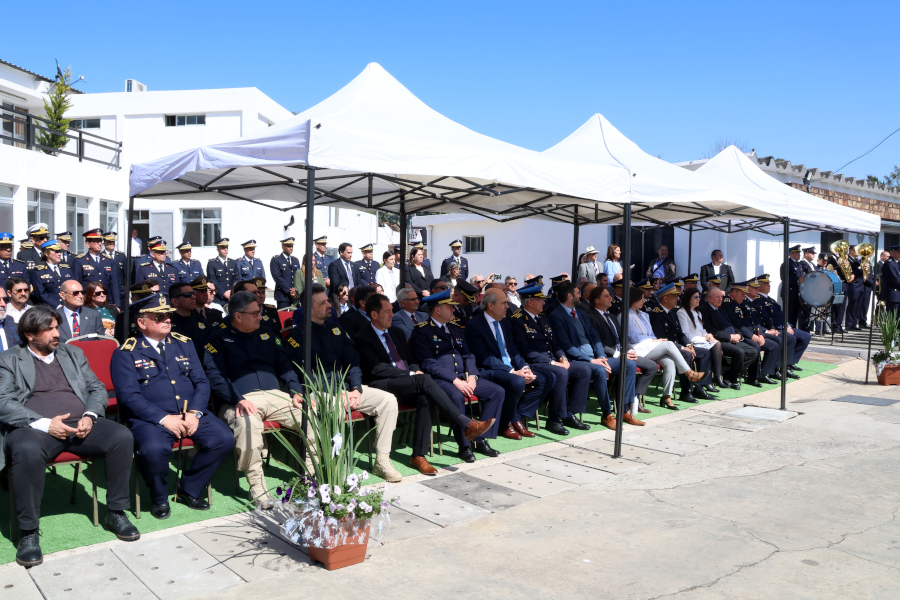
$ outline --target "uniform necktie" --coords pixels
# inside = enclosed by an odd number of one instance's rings
[[[162,359],[162,362],[165,367],[166,362],[165,349],[165,345],[164,341],[160,341],[158,345],[158,351]]]
[[[163,264],[159,264],[158,269],[159,272],[161,276],[164,276],[164,268]]]
[[[73,311],[72,316],[72,331],[73,337],[79,336],[80,328],[78,318],[78,313]]]
[[[399,352],[390,335],[388,330],[385,330],[382,334],[388,349],[390,356],[396,367],[403,370],[407,369],[405,361],[400,357]]]
[[[498,345],[500,349],[503,362],[508,366],[512,366],[510,358],[507,352],[505,343],[500,329],[499,322],[495,320],[493,324]]]

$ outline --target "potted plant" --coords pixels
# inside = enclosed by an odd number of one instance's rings
[[[873,354],[872,359],[875,366],[877,378],[880,385],[900,385],[900,339],[898,339],[898,330],[900,330],[900,318],[897,311],[882,311],[877,319],[877,325],[880,329],[883,349]]]
[[[295,513],[283,525],[285,533],[293,542],[307,547],[310,557],[331,570],[363,562],[371,532],[379,540],[390,524],[389,511],[392,502],[385,500],[386,486],[365,485],[369,476],[366,471],[356,472],[356,452],[364,436],[355,442],[349,407],[341,384],[343,377],[329,377],[319,363],[317,375],[313,379],[305,372],[305,401],[301,410],[308,424],[305,432],[298,422],[295,431],[306,450],[306,460],[302,458],[294,445],[281,430],[273,434],[287,450],[300,470],[290,467],[295,475],[276,489],[276,496]]]

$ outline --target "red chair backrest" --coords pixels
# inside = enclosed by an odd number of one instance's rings
[[[289,311],[281,311],[278,313],[281,323],[282,329],[291,327],[292,321],[293,313]]]
[[[91,369],[98,378],[104,385],[107,392],[113,391],[114,387],[112,382],[110,366],[113,353],[118,347],[117,341],[106,339],[100,339],[98,340],[74,341],[68,344],[77,347],[83,351]]]

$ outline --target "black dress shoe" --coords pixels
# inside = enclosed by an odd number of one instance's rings
[[[795,373],[791,370],[789,369],[787,373],[787,378],[796,380],[800,379],[800,376]]]
[[[673,403],[674,404],[667,404],[664,399],[660,399],[660,407],[675,411],[680,410],[678,406]]]
[[[195,510],[205,511],[210,509],[210,504],[206,499],[196,498],[185,493],[179,486],[177,490],[177,502],[182,503]]]
[[[729,383],[722,377],[720,375],[719,377],[715,377],[712,379],[712,383],[717,386],[721,388],[726,388],[730,387]]]
[[[705,388],[708,392],[713,394],[721,392],[720,391],[720,389],[713,384],[710,384],[705,386]]]
[[[129,542],[139,540],[140,534],[136,527],[130,522],[123,511],[108,511],[104,521],[104,526],[115,534],[120,540]]]
[[[170,504],[167,502],[163,504],[156,504],[152,505],[150,511],[152,515],[158,519],[163,520],[169,518],[171,514]]]
[[[698,403],[698,400],[689,392],[685,393],[680,393],[678,400],[679,402],[694,403]]]
[[[709,400],[714,399],[703,387],[697,386],[693,392],[694,397],[699,398],[705,400]]]
[[[474,451],[489,457],[496,457],[500,455],[499,451],[492,449],[486,439],[477,439],[472,444]]]
[[[748,385],[759,388],[763,386],[762,385],[759,380],[753,380],[755,381],[750,381],[746,382],[747,384]]]
[[[474,463],[476,459],[473,452],[472,445],[466,447],[459,451],[458,455],[460,459],[467,463]]]
[[[798,371],[802,372],[803,370],[804,369],[798,366],[799,365],[795,365],[791,367],[793,371]]]
[[[545,430],[551,433],[558,435],[565,436],[569,435],[569,430],[564,427],[561,422],[557,421],[548,421],[545,426]]]
[[[39,531],[35,531],[23,536],[17,546],[16,563],[26,568],[30,568],[39,565],[43,562],[42,552],[39,543]]]
[[[770,377],[767,375],[763,375],[759,378],[762,383],[771,384],[777,384],[778,382],[774,380]]]
[[[578,419],[576,416],[566,417],[567,418],[562,419],[562,423],[566,426],[573,429],[582,430],[590,430],[590,425],[586,424]]]

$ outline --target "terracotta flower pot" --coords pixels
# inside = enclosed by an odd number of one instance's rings
[[[323,548],[307,547],[310,557],[315,561],[322,563],[327,570],[333,570],[361,563],[364,561],[368,544],[370,528],[367,523],[364,530],[364,539],[363,543],[357,544],[345,544],[337,546],[333,548]]]
[[[885,386],[890,385],[900,385],[900,365],[885,365],[881,372],[877,377],[878,383]]]

